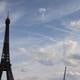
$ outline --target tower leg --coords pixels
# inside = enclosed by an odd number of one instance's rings
[[[1,80],[2,75],[2,71],[0,71],[0,80]]]
[[[6,70],[7,80],[14,80],[13,75],[11,69],[11,67],[7,72]]]

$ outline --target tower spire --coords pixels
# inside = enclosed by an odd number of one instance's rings
[[[66,79],[66,73],[67,67],[65,66],[64,74],[63,79],[64,80]]]
[[[10,23],[9,12],[8,10],[7,15],[7,17],[5,23],[7,25],[11,24]]]
[[[8,9],[7,14],[7,18],[9,18],[10,14]]]

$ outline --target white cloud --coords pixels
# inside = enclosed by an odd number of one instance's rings
[[[38,20],[42,21],[40,22],[45,22],[46,20],[47,13],[47,9],[45,8],[39,8],[38,12],[39,10]]]
[[[39,8],[39,12],[42,13],[46,12],[46,8]]]
[[[71,21],[70,24],[71,27],[76,29],[80,29],[80,20],[74,20],[76,21]]]
[[[14,61],[16,62],[15,65],[13,63],[13,67],[14,75],[15,79],[19,79],[19,78],[23,80],[27,78],[30,79],[35,79],[33,78],[37,77],[37,79],[42,80],[47,80],[53,78],[55,80],[55,78],[60,77],[60,80],[63,76],[62,72],[64,71],[64,65],[66,65],[70,67],[69,65],[71,65],[72,68],[67,71],[71,70],[69,71],[80,72],[77,70],[72,69],[74,70],[71,69],[74,68],[75,68],[74,65],[77,65],[78,68],[79,66],[80,68],[79,63],[76,59],[76,58],[71,57],[75,54],[79,55],[78,54],[79,51],[80,53],[80,47],[79,45],[80,43],[74,40],[68,39],[66,41],[66,39],[63,41],[56,41],[54,44],[52,41],[52,44],[47,44],[43,46],[39,46],[39,44],[37,47],[21,46],[17,47],[18,49],[19,48],[17,52],[14,52],[15,56],[17,59],[17,60]],[[35,39],[30,38],[28,43],[32,43],[31,42],[30,39],[32,39],[34,44],[36,45],[34,41]],[[64,47],[65,45],[65,55],[63,51]],[[22,42],[27,42],[27,40],[25,41],[21,39]],[[19,58],[21,59],[18,60],[18,58]],[[32,44],[28,44],[30,45]],[[15,47],[16,49],[16,45]],[[17,77],[16,75],[17,73]],[[25,44],[26,46],[26,43]],[[15,54],[16,53],[18,54]]]
[[[80,31],[80,20],[79,19],[77,20],[73,19],[75,20],[63,21],[63,23],[62,24],[67,28],[73,31],[70,32],[72,33],[70,34],[75,34],[73,35],[78,34],[76,33]]]
[[[79,55],[80,50],[79,49],[80,47],[78,42],[73,40],[67,40],[63,41],[57,41],[53,44],[48,44],[43,47],[41,47],[37,45],[37,47],[33,47],[29,48],[31,47],[27,48],[24,47],[17,49],[20,50],[19,53],[23,54],[24,57],[25,55],[26,59],[28,57],[32,57],[30,59],[33,61],[37,61],[41,63],[41,64],[48,65],[54,65],[55,63],[55,65],[59,63],[61,63],[59,64],[63,63],[67,65],[77,65],[78,67],[79,59],[78,57],[77,59],[77,55]],[[74,57],[75,55],[76,53],[76,57]]]
[[[22,53],[26,53],[28,51],[24,48],[22,47],[18,49],[20,50],[19,51]]]

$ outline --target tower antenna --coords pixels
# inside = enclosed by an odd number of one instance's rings
[[[63,77],[63,80],[66,80],[66,76],[67,66],[65,66]],[[63,52],[64,58],[65,60],[66,50],[65,52],[66,48],[64,42],[63,44]]]
[[[66,73],[67,67],[65,66],[64,74],[63,79],[64,80],[66,79]]]
[[[9,15],[9,10],[7,13],[7,18],[9,18],[10,14]]]

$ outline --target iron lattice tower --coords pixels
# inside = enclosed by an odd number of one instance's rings
[[[4,40],[2,53],[0,65],[0,80],[1,80],[2,75],[3,71],[6,71],[6,74],[7,80],[14,80],[11,67],[10,58],[9,45],[9,30],[10,20],[8,15],[5,21],[5,24],[6,28],[5,29],[5,33]]]

